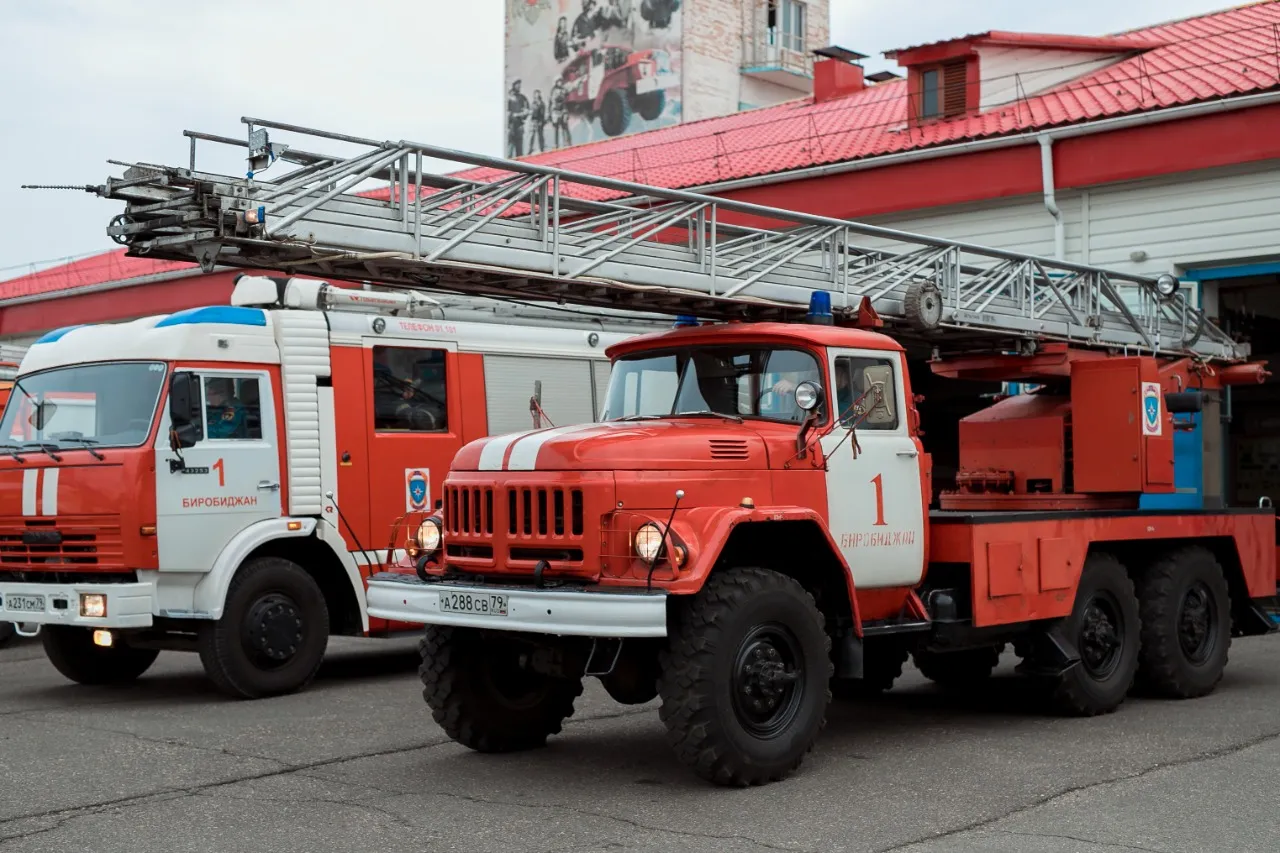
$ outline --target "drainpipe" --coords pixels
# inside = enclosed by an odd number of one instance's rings
[[[1041,150],[1042,177],[1045,208],[1054,219],[1054,257],[1058,260],[1065,260],[1065,222],[1061,211],[1056,202],[1052,149],[1053,138],[1046,134],[1039,137]]]

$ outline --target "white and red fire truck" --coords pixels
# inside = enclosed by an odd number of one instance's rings
[[[307,154],[301,168],[270,183],[165,166],[137,167],[93,191],[128,203],[108,232],[142,255],[362,278],[371,264],[384,282],[609,308],[629,305],[701,318],[611,346],[613,369],[600,422],[477,439],[460,448],[444,481],[440,511],[414,515],[402,540],[413,561],[369,580],[369,613],[384,619],[427,624],[420,671],[434,719],[457,741],[482,752],[534,748],[560,729],[589,675],[625,704],[661,697],[661,716],[678,757],[706,779],[735,786],[778,780],[797,768],[822,729],[832,692],[884,690],[911,655],[925,675],[945,685],[980,683],[1009,643],[1062,712],[1089,715],[1115,710],[1137,680],[1168,697],[1203,696],[1219,683],[1232,637],[1274,630],[1262,603],[1276,594],[1276,518],[1272,507],[1142,509],[1143,496],[1175,491],[1171,411],[1195,410],[1206,392],[1268,377],[1262,365],[1184,296],[1173,274],[1153,278],[403,141],[384,142],[248,119],[251,162],[271,159],[267,128],[365,145],[349,159]],[[1037,391],[987,404],[970,391],[966,416],[926,438],[920,428],[932,396],[953,380],[1035,382]],[[350,190],[374,174],[392,182],[386,201],[353,195]],[[424,157],[484,168],[468,175],[424,174]]]
[[[536,309],[496,312],[482,300],[455,300],[451,309],[415,294],[331,287],[320,281],[242,276],[229,306],[213,306],[124,323],[59,329],[37,340],[24,358],[0,428],[0,618],[39,627],[48,657],[65,676],[82,683],[121,682],[143,674],[162,649],[198,649],[209,677],[233,696],[254,697],[298,689],[313,678],[331,634],[378,635],[398,627],[365,611],[365,577],[387,559],[389,532],[397,517],[434,506],[448,462],[461,446],[483,435],[528,427],[535,383],[541,383],[541,411],[564,424],[593,420],[609,368],[602,352],[629,322],[617,317],[612,326]]]

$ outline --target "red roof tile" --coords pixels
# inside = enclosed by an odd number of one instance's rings
[[[23,276],[0,282],[0,300],[29,296],[130,279],[189,268],[194,272],[198,271],[198,266],[179,262],[130,257],[126,257],[124,248],[50,268]]]

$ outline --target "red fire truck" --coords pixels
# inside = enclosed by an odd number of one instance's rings
[[[1272,507],[1144,509],[1144,497],[1174,492],[1173,413],[1195,409],[1214,389],[1267,379],[1267,370],[1188,299],[1172,273],[1153,278],[408,142],[387,143],[247,118],[251,152],[272,152],[266,128],[367,145],[357,156],[323,160],[266,185],[174,167],[148,167],[94,189],[129,206],[109,231],[138,253],[250,266],[273,262],[358,279],[372,259],[384,281],[609,309],[634,304],[682,316],[678,328],[617,343],[608,350],[613,366],[601,422],[482,438],[460,448],[444,481],[440,510],[410,518],[403,567],[373,576],[367,588],[371,615],[428,626],[421,644],[423,693],[437,723],[459,743],[490,753],[536,747],[560,729],[590,675],[623,704],[661,699],[661,716],[677,756],[705,779],[728,785],[764,784],[793,772],[817,740],[832,694],[888,688],[909,659],[940,684],[971,685],[988,676],[1008,645],[1059,711],[1087,716],[1116,710],[1136,682],[1169,697],[1203,696],[1220,681],[1232,637],[1274,630],[1263,604],[1276,594],[1276,519]],[[340,191],[385,168],[390,200],[374,203]],[[439,158],[488,170],[466,175],[423,175],[421,158]],[[1010,381],[1035,383],[1035,392],[986,401],[979,395]],[[930,417],[930,406],[965,398],[963,418]],[[947,395],[945,384],[968,382],[973,390]]]
[[[390,530],[399,516],[434,507],[448,462],[462,445],[481,436],[530,426],[530,397],[540,382],[542,411],[563,423],[593,420],[608,373],[603,347],[622,338],[626,317],[603,323],[534,308],[518,310],[469,297],[442,304],[414,293],[339,288],[317,280],[241,276],[229,306],[212,306],[124,323],[54,330],[37,341],[24,357],[0,430],[0,621],[38,626],[50,662],[74,682],[99,684],[133,680],[152,664],[160,650],[197,650],[208,675],[231,696],[256,697],[297,690],[314,677],[331,634],[380,635],[407,627],[367,616],[364,579],[387,561]]]

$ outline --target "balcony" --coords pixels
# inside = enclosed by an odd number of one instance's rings
[[[811,91],[813,76],[813,58],[806,45],[807,7],[801,0],[756,0],[744,5],[744,16],[742,61],[740,70],[743,75],[806,93]]]

